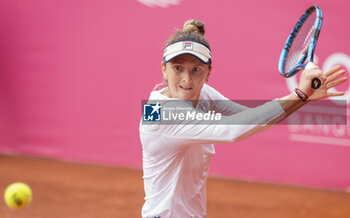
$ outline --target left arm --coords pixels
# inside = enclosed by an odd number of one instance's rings
[[[337,79],[345,73],[345,70],[343,69],[340,70],[341,66],[339,65],[334,67],[330,70],[322,74],[322,71],[318,67],[308,70],[304,70],[302,74],[300,83],[298,87],[300,89],[309,96],[309,100],[314,101],[326,98],[332,96],[339,96],[344,95],[344,92],[328,92],[329,89],[337,86],[347,80],[347,77],[342,77],[339,79]],[[276,124],[280,122],[286,118],[294,112],[309,102],[307,101],[303,101],[293,94],[288,95],[283,97],[279,99],[281,105],[285,112],[284,116],[275,119],[269,124]],[[312,80],[317,77],[323,80],[322,86],[318,90],[313,90],[310,86]]]

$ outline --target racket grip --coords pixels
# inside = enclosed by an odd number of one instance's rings
[[[308,62],[306,66],[305,65],[305,69],[307,69],[307,70],[315,67],[316,65],[312,62]]]
[[[314,79],[313,79],[311,83],[311,87],[315,90],[321,87],[322,83],[321,79],[317,78],[316,78]],[[310,62],[306,65],[305,69],[310,69],[314,67],[316,67],[314,66],[316,65],[311,62]]]

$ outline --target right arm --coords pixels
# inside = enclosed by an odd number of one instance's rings
[[[163,136],[169,138],[181,140],[181,144],[207,144],[220,143],[235,142],[243,139],[255,134],[262,127],[278,117],[284,112],[281,106],[277,100],[273,100],[255,108],[253,108],[228,116],[223,116],[219,123],[216,121],[206,121],[202,120],[188,121],[180,121],[176,124],[142,125],[140,131],[145,133],[154,135],[154,137],[158,137]],[[181,106],[181,101],[169,101],[168,106],[172,107],[171,104],[176,104],[176,106]]]
[[[144,132],[156,136],[163,136],[178,140],[183,144],[208,144],[217,143],[236,142],[249,137],[268,128],[270,125],[266,124],[274,124],[278,123],[307,103],[302,101],[297,97],[292,94],[288,95],[277,100],[274,100],[258,107],[245,110],[241,112],[228,116],[224,116],[223,119],[230,125],[212,124],[202,123],[199,120],[196,124],[183,123],[179,123],[175,125],[143,125],[140,130]],[[322,72],[317,68],[303,71],[300,82],[298,87],[315,101],[329,96],[342,95],[345,93],[340,92],[328,93],[327,90],[345,81],[346,77],[336,81],[332,82],[345,72],[336,71],[341,67],[338,66],[325,73],[326,78],[322,78]],[[312,90],[310,86],[312,79],[317,77],[323,79],[323,85],[316,91]]]

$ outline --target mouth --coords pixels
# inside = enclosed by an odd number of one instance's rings
[[[193,89],[192,87],[188,86],[183,86],[179,85],[180,88],[186,91],[189,91]]]

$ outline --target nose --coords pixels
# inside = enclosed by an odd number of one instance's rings
[[[183,71],[182,77],[182,81],[185,82],[190,82],[192,80],[190,72],[187,70],[184,72]]]

